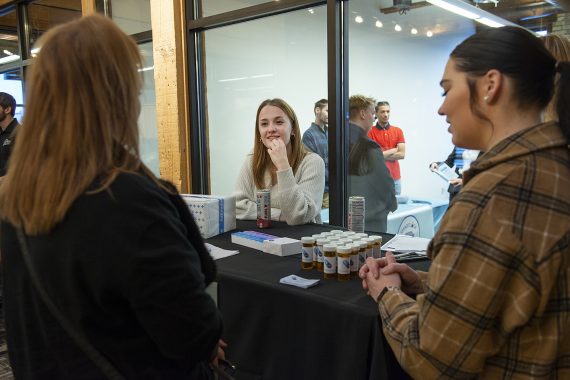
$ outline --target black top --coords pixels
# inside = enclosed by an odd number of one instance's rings
[[[221,319],[214,302],[204,291],[205,283],[196,246],[203,250],[201,237],[190,242],[187,236],[196,236],[195,225],[185,225],[177,208],[167,193],[145,176],[130,173],[119,175],[108,190],[78,197],[63,220],[48,234],[27,238],[29,251],[44,288],[67,320],[128,379],[198,379],[207,377],[206,364],[211,358],[221,333]],[[20,251],[14,228],[3,221],[1,246],[4,281],[4,296],[9,354],[15,377],[21,379],[102,379],[103,375],[68,336],[47,309],[32,284]]]
[[[377,232],[387,232],[387,217],[389,212],[397,209],[394,182],[387,168],[385,159],[378,144],[369,138],[364,130],[355,124],[349,123],[349,167],[348,190],[350,196],[363,196],[365,200],[365,230]]]
[[[6,174],[7,162],[10,157],[14,143],[14,137],[19,125],[18,121],[14,118],[10,124],[8,125],[6,129],[2,131],[0,129],[0,176],[4,176]]]

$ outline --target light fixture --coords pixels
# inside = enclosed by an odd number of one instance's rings
[[[471,19],[488,26],[493,27],[499,27],[507,25],[517,26],[516,24],[494,15],[480,8],[471,5],[460,0],[426,0],[432,4],[438,6],[446,10],[467,18]]]
[[[416,35],[418,32],[419,31],[415,28],[412,28],[411,30],[411,34]]]
[[[462,7],[453,4],[447,1],[441,0],[426,0],[432,4],[438,6],[446,10],[464,17],[471,19],[475,19],[479,17],[477,14],[471,11],[467,10]]]
[[[486,17],[481,17],[474,20],[482,24],[495,28],[504,26],[505,25],[501,23],[490,19]]]
[[[0,65],[15,61],[21,58],[20,57],[19,55],[8,55],[8,56],[0,58]]]
[[[363,20],[362,16],[359,15],[355,17],[355,22],[358,23],[362,23],[363,21]]]
[[[548,33],[548,31],[546,30],[540,30],[542,31],[538,31],[534,33],[538,36],[541,36],[542,37],[547,35]]]
[[[377,20],[375,24],[376,27],[381,28],[383,27],[383,23],[379,20]]]
[[[153,66],[145,67],[144,67],[140,69],[138,69],[138,72],[144,72],[154,70],[154,64]]]
[[[314,14],[314,9],[310,8],[308,10],[309,13]]]
[[[5,54],[9,56],[15,55],[13,53],[6,49],[4,49],[3,52]]]
[[[400,32],[402,29],[400,25],[398,24],[396,24],[394,28],[395,31]]]
[[[428,30],[426,34],[428,36],[426,37],[431,37],[433,36],[433,32],[430,30]]]

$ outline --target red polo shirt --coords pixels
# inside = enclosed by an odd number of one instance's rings
[[[397,147],[397,144],[401,143],[405,143],[405,139],[402,130],[395,126],[388,124],[386,128],[382,128],[377,122],[376,125],[372,127],[368,133],[368,137],[379,144],[382,151],[388,150]],[[398,160],[386,160],[387,167],[393,179],[396,180],[401,179],[400,168]]]

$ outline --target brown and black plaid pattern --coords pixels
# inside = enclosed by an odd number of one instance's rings
[[[388,291],[380,301],[379,308],[387,339],[403,368],[416,379],[451,378],[570,379],[570,153],[567,142],[555,123],[545,123],[515,134],[500,143],[474,163],[464,177],[464,188],[453,202],[428,250],[433,260],[427,279],[427,291],[414,300],[397,290]]]

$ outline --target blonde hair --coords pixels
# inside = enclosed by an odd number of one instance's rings
[[[558,62],[566,62],[570,61],[570,40],[564,36],[556,34],[549,34],[541,38],[546,48]],[[546,108],[544,115],[544,121],[550,121],[558,119],[556,108],[558,97],[558,93],[557,86],[555,86],[555,91],[553,96]],[[559,76],[558,74],[556,79],[557,81]]]
[[[291,107],[282,99],[277,98],[273,99],[268,99],[262,102],[258,108],[256,116],[255,129],[255,134],[252,165],[252,170],[255,184],[258,189],[262,189],[277,183],[276,174],[276,169],[271,160],[266,148],[261,141],[261,136],[259,130],[259,115],[262,109],[266,106],[273,106],[277,107],[283,111],[290,121],[292,126],[290,143],[291,145],[291,153],[288,159],[294,174],[296,172],[303,159],[308,152],[305,148],[301,141],[300,127],[296,115]],[[270,184],[265,183],[265,174],[268,170],[272,178]]]
[[[14,150],[9,163],[7,174],[0,188],[0,208],[2,216],[15,226],[23,226],[28,234],[48,233],[63,218],[75,200],[88,189],[95,192],[107,189],[120,172],[143,172],[158,181],[139,159],[137,119],[140,111],[139,95],[142,84],[142,77],[138,70],[141,66],[141,58],[137,44],[106,17],[94,14],[56,27],[48,31],[39,41],[40,52],[32,64],[28,76],[26,114],[17,135]],[[96,179],[95,187],[89,189]]]
[[[361,95],[354,95],[349,97],[349,113],[351,118],[357,114],[362,110],[367,110],[370,106],[375,107],[375,102],[376,102],[374,98]]]

